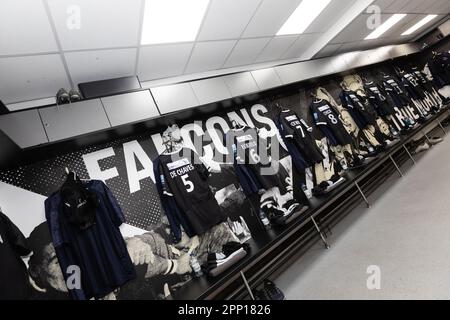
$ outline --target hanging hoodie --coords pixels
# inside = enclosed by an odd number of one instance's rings
[[[66,281],[74,272],[73,266],[78,266],[80,273],[81,286],[68,288],[71,298],[80,300],[103,297],[137,276],[124,240],[118,227],[126,221],[124,215],[117,201],[107,186],[102,181],[92,180],[87,182],[82,182],[82,186],[86,191],[95,196],[97,202],[95,208],[95,220],[87,225],[80,226],[72,222],[68,215],[67,206],[72,204],[66,202],[61,191],[57,191],[45,200],[45,213],[51,236],[61,270]],[[82,209],[86,204],[85,199],[80,198],[78,209]]]

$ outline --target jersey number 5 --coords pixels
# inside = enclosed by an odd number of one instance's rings
[[[189,193],[193,191],[194,189],[194,184],[190,181],[188,179],[188,174],[186,174],[181,176],[183,182],[186,187],[186,191]]]

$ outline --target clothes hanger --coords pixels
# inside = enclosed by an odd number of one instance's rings
[[[315,90],[311,90],[309,94],[310,96],[311,97],[312,97],[314,102],[318,102],[322,100],[322,99],[319,100],[317,96],[317,92],[316,94]]]
[[[280,111],[281,112],[285,112],[290,110],[284,107],[284,106],[277,102],[275,102],[275,107],[277,107]]]

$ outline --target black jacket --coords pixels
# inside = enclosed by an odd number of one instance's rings
[[[6,215],[0,212],[0,296],[0,300],[11,299],[26,299],[30,296],[31,288],[28,279],[28,273],[25,265],[21,257],[30,254],[30,250],[26,238],[22,233],[11,221]]]

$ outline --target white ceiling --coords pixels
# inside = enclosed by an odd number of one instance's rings
[[[366,28],[366,21],[369,16],[360,9],[345,23],[346,27],[340,33],[338,25],[342,25],[341,19],[363,2],[364,7],[372,1],[354,0],[333,0],[330,4],[302,35],[286,36],[274,36],[302,0],[211,0],[195,41],[191,42],[140,46],[140,41],[145,0],[0,0],[0,99],[8,104],[28,100],[52,97],[60,87],[70,88],[78,83],[122,76],[138,75],[141,81],[146,81],[216,70],[271,62],[275,64],[288,59],[300,59],[313,45],[323,48],[315,57],[322,57],[353,50],[360,50],[382,45],[409,41],[418,34],[403,38],[399,34],[429,13],[438,14],[440,20],[450,12],[450,0],[380,0],[373,2],[381,7],[383,21],[393,13],[409,13],[405,19],[379,39],[368,41],[362,40],[371,31]],[[80,9],[80,29],[70,27],[75,7]],[[338,28],[337,34],[329,34],[334,28]],[[318,41],[330,37],[323,44]]]

